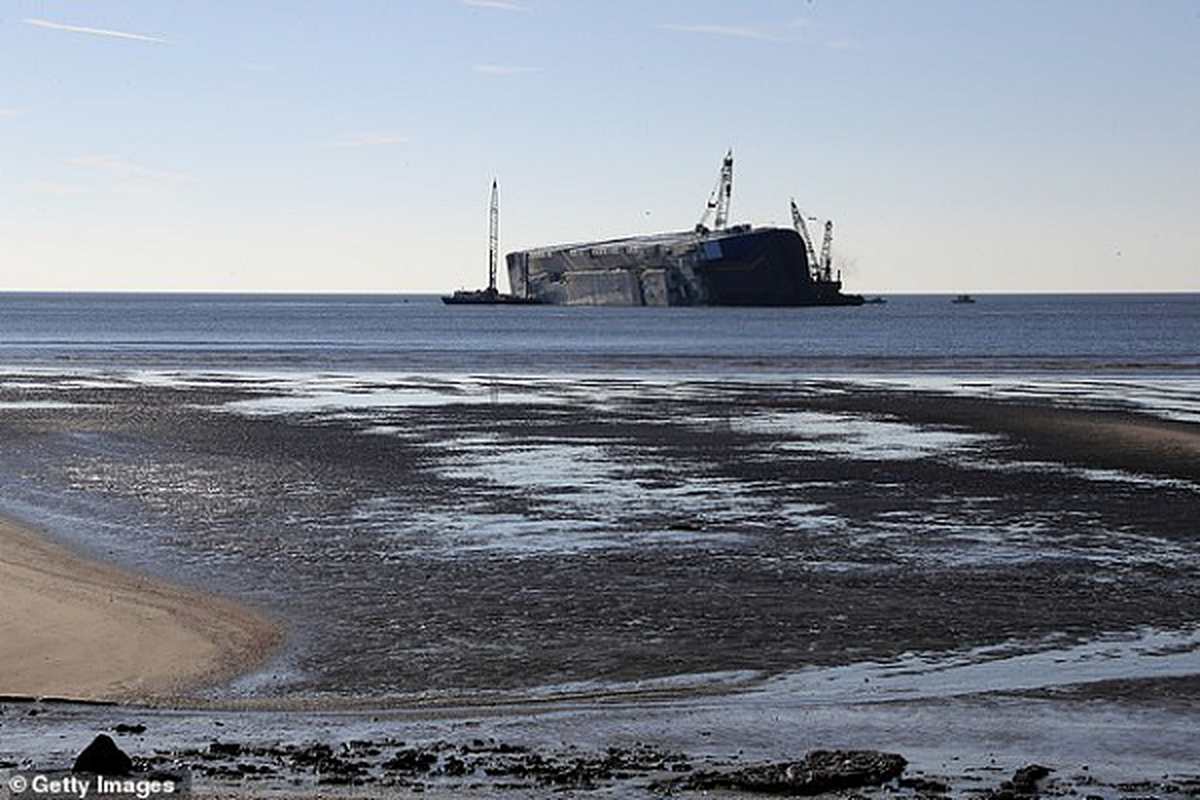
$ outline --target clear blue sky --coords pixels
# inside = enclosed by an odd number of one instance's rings
[[[728,147],[736,154],[732,220],[788,226],[790,196],[812,215],[836,220],[835,255],[852,292],[1200,291],[1200,2],[1196,0],[379,0],[102,0],[3,0],[0,17],[0,289],[225,290],[426,292],[481,285],[486,281],[487,201],[492,177],[500,180],[502,249],[693,227]]]

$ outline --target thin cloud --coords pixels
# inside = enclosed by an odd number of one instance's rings
[[[114,155],[96,155],[68,159],[64,162],[72,166],[84,168],[120,180],[164,183],[193,184],[201,182],[198,177],[190,174],[150,169]]]
[[[827,45],[829,49],[840,52],[866,49],[862,42],[850,39],[836,39],[828,42]]]
[[[81,188],[75,185],[51,181],[27,181],[9,185],[10,190],[19,194],[41,196],[70,196],[82,194]]]
[[[69,24],[38,18],[27,18],[23,21],[29,25],[46,29],[128,40],[161,44],[174,44],[170,40],[159,37],[130,32]]]
[[[413,141],[412,137],[406,134],[397,132],[378,132],[374,133],[350,133],[337,136],[333,138],[312,143],[320,146],[344,148],[359,148],[393,146],[411,143]]]
[[[485,8],[509,11],[522,11],[526,8],[520,5],[504,0],[460,0],[465,5],[480,8]]]
[[[670,31],[716,35],[727,37],[760,40],[777,41],[778,37],[762,30],[750,27],[733,25],[703,24],[661,24],[659,28]]]
[[[16,109],[4,107],[0,107],[0,118],[21,116],[21,112]]]
[[[474,71],[481,74],[495,76],[504,76],[537,73],[543,71],[542,67],[519,66],[511,65],[485,64],[479,64],[474,66]]]

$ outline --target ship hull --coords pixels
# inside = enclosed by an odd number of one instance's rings
[[[547,303],[569,305],[680,306],[799,306],[860,305],[862,296],[842,294],[840,281],[814,279],[802,238],[792,229],[738,227],[710,233],[682,232],[558,246],[509,253],[505,259],[514,293]]]

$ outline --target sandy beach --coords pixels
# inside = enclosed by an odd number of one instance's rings
[[[282,631],[265,616],[218,597],[140,576],[78,555],[13,522],[0,520],[0,659],[0,695],[64,698],[89,701],[162,702],[201,686],[233,676],[259,663],[279,642]]]

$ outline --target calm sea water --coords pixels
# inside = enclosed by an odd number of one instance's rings
[[[946,296],[896,296],[884,304],[853,308],[781,309],[682,308],[445,307],[432,296],[302,296],[34,294],[0,294],[0,365],[61,367],[67,364],[104,368],[359,370],[473,373],[553,374],[611,372],[801,376],[813,373],[1038,375],[1046,377],[1113,376],[1187,377],[1200,373],[1200,294],[1150,295],[982,296],[973,304],[955,304]]]

